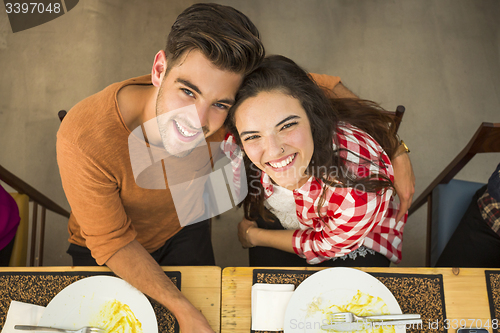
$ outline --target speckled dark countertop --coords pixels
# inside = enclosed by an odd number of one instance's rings
[[[439,323],[443,323],[446,316],[442,275],[405,274],[387,273],[368,273],[375,277],[385,285],[389,289],[396,299],[401,308],[402,313],[413,313],[422,315],[423,327],[427,327],[430,320],[434,321],[439,320]],[[262,269],[255,269],[253,273],[253,283],[294,284],[296,287],[309,276],[315,273],[314,271],[299,270],[286,272],[282,270]],[[447,332],[442,324],[432,332]],[[407,333],[417,332],[419,330],[413,329],[406,329]],[[261,333],[261,331],[251,331],[257,333]]]
[[[488,295],[490,307],[491,318],[497,319],[497,323],[498,323],[497,327],[500,326],[500,271],[485,271],[487,286]],[[498,329],[493,329],[493,332],[500,333],[500,328],[496,328]]]
[[[0,330],[2,329],[5,321],[8,309],[12,300],[43,306],[47,306],[52,299],[56,295],[67,286],[76,281],[88,277],[98,275],[113,275],[112,273],[104,272],[82,272],[6,272],[0,273]],[[159,332],[178,332],[179,330],[177,322],[172,314],[164,307],[154,300],[148,297],[151,303],[157,317]],[[181,272],[165,272],[176,286],[181,289]]]

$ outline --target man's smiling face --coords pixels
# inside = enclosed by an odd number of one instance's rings
[[[195,49],[187,52],[179,59],[177,64],[172,67],[165,76],[163,73],[156,103],[156,113],[163,144],[169,154],[182,157],[187,155],[207,137],[216,132],[223,124],[226,118],[228,110],[233,103],[237,91],[243,79],[243,75],[218,68],[199,51]]]

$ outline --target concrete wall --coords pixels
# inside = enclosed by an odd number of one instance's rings
[[[310,71],[341,76],[345,85],[361,97],[374,100],[391,110],[401,103],[408,109],[399,133],[412,150],[411,156],[417,180],[417,196],[465,145],[482,121],[500,122],[500,2],[496,0],[356,0],[227,0],[218,2],[233,6],[247,14],[260,29],[268,54],[283,54],[293,59]],[[114,82],[150,72],[154,54],[163,47],[169,28],[178,14],[195,1],[125,0],[82,0],[74,9],[57,19],[37,27],[13,34],[4,11],[0,12],[0,164],[8,169],[63,206],[70,209],[62,190],[55,155],[55,137],[59,124],[56,111],[69,108],[80,100]],[[47,225],[45,265],[62,265],[71,263],[65,252],[67,246],[66,220],[49,212]],[[418,266],[424,263],[423,249],[425,214],[422,209],[409,219],[405,232],[403,266]],[[476,157],[456,178],[485,182],[498,162],[498,155]],[[226,253],[228,248],[221,245],[219,251]],[[233,228],[238,221],[231,221]]]

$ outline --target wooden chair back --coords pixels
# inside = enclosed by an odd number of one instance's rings
[[[61,122],[62,122],[63,118],[66,116],[67,112],[68,111],[62,110],[61,109],[58,113],[58,116]]]
[[[26,194],[31,202],[33,202],[31,222],[31,230],[30,257],[28,266],[43,265],[44,234],[46,210],[50,210],[56,213],[69,218],[70,213],[37,190],[15,175],[0,165],[0,180],[8,185],[20,194]],[[40,224],[38,221],[38,206],[41,206],[40,213]],[[40,232],[37,232],[37,226],[39,223]],[[36,239],[38,234],[39,239],[38,243]]]
[[[409,216],[413,213],[425,203],[427,203],[427,230],[426,253],[426,265],[430,266],[430,252],[432,229],[432,193],[435,187],[440,184],[447,184],[477,153],[487,153],[500,152],[500,123],[493,123],[483,122],[465,147],[455,158],[434,180],[419,196],[413,203],[409,211]]]
[[[405,107],[402,105],[398,105],[396,109],[396,111],[384,111],[383,113],[391,116],[394,118],[396,129],[395,133],[397,133],[399,129],[400,125],[402,121],[403,115],[404,117]]]
[[[20,222],[16,234],[9,264],[10,267],[22,267],[26,266],[27,262],[28,254],[28,248],[30,248],[28,236],[29,232],[29,198],[26,194],[22,194],[15,192],[10,194],[15,200],[19,210]],[[34,248],[35,243],[31,243],[31,248]]]

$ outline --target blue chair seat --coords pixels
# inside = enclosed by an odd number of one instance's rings
[[[472,182],[452,179],[448,184],[440,184],[436,186],[432,192],[432,222],[431,245],[431,252],[430,256],[431,266],[435,266],[438,259],[457,227],[471,202],[473,196],[478,189],[486,184],[482,183]]]

